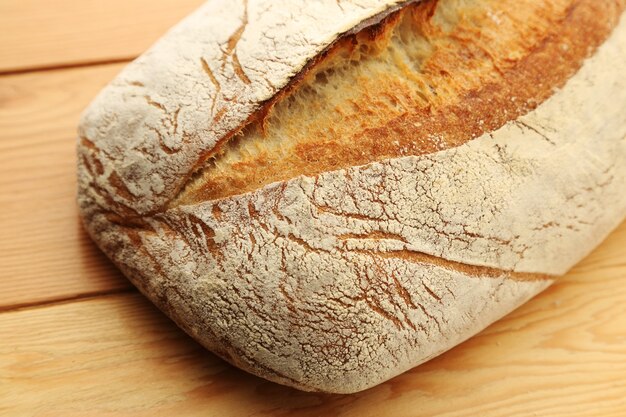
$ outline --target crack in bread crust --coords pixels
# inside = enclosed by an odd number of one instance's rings
[[[504,278],[516,281],[554,281],[558,276],[548,274],[524,273],[495,268],[476,265],[448,260],[444,258],[410,250],[406,250],[393,251],[375,254],[384,258],[396,258],[427,265],[436,265],[448,269],[459,272],[471,277],[477,277]]]
[[[579,68],[582,62],[609,34],[624,6],[624,1],[564,0],[552,2],[484,0],[468,3],[457,0],[431,0],[409,5],[385,18],[382,22],[341,39],[292,84],[273,99],[244,129],[212,151],[212,156],[171,203],[169,207],[218,199],[251,191],[270,183],[401,156],[427,154],[458,146],[487,132],[493,131],[533,109],[550,96]]]

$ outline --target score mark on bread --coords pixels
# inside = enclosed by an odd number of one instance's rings
[[[339,40],[254,116],[252,121],[232,138],[219,146],[172,205],[197,203],[251,191],[273,182],[364,164],[389,158],[430,153],[457,146],[498,128],[534,108],[564,84],[608,34],[617,19],[613,5],[587,0],[574,2],[567,0],[549,2],[484,0],[473,2],[453,0],[414,2],[378,23]],[[211,81],[216,82],[209,69]]]

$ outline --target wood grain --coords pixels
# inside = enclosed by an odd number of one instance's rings
[[[2,235],[0,242],[0,310],[22,305],[75,297],[130,287],[127,282],[90,241],[79,222],[76,201],[76,166],[75,155],[76,127],[80,113],[101,87],[120,70],[118,65],[0,77],[0,214],[0,228]]]
[[[145,50],[169,28],[200,5],[204,0],[81,0],[0,0],[0,72],[46,67],[69,65],[91,62],[132,59]]]
[[[557,284],[515,312],[472,339],[434,360],[370,390],[347,396],[303,393],[256,378],[231,367],[205,351],[179,330],[141,296],[133,294],[109,296],[52,306],[25,309],[0,314],[0,334],[5,342],[0,345],[0,410],[7,415],[34,416],[208,416],[444,416],[626,416],[626,260],[624,254],[626,222],[590,256]]]

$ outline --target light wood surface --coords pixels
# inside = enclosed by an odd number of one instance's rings
[[[0,77],[0,228],[2,235],[0,242],[0,310],[26,304],[76,297],[131,287],[89,240],[78,219],[76,203],[75,132],[80,113],[94,96],[120,69],[119,64],[55,71],[47,71]]]
[[[202,0],[36,0],[0,0],[0,72],[78,64],[134,58],[148,47],[171,26],[202,4]]]
[[[400,416],[626,416],[626,223],[622,224],[602,245],[557,284],[487,330],[440,357],[375,388],[346,397],[303,393],[253,377],[233,368],[201,348],[137,293],[90,241],[79,224],[75,202],[75,127],[80,113],[97,91],[121,69],[121,64],[92,65],[132,58],[201,0],[175,0],[76,1],[70,0],[0,0],[0,72],[14,72],[0,77],[0,416]]]

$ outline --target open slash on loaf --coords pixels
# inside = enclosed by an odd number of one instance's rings
[[[595,247],[626,215],[626,37],[625,0],[474,0],[404,1],[346,0],[306,2],[255,0],[228,2],[213,0],[185,19],[113,80],[82,115],[78,144],[79,205],[85,226],[94,240],[139,289],[196,340],[234,365],[260,376],[305,390],[345,393],[366,389],[420,364],[463,341],[540,292]]]

